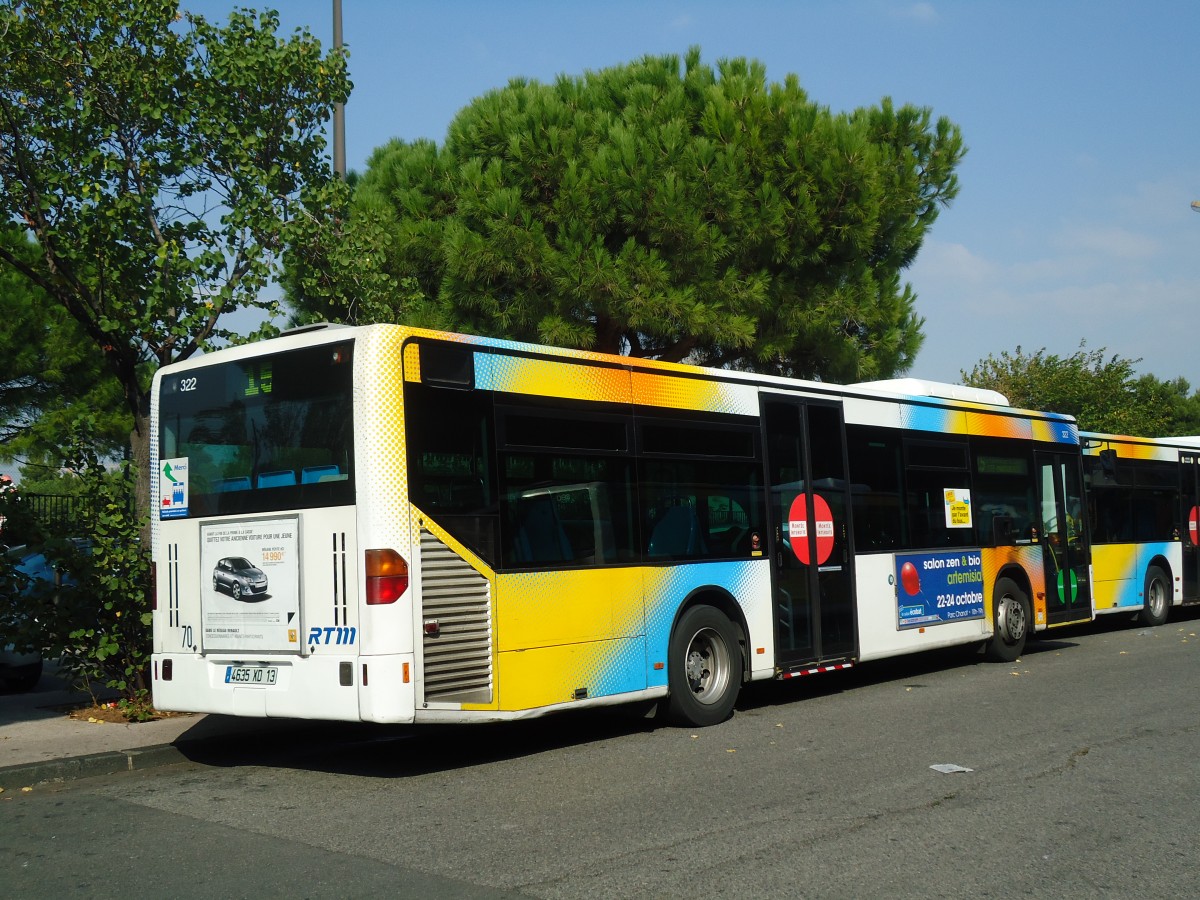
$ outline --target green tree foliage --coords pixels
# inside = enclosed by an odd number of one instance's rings
[[[359,179],[352,171],[345,182],[334,185],[330,193],[331,213],[330,222],[308,219],[299,223],[292,236],[293,242],[281,282],[293,305],[292,326],[319,321],[350,321],[360,324],[396,321],[397,309],[404,309],[410,318],[432,318],[420,312],[427,305],[414,277],[393,275],[389,261],[394,254],[396,234],[392,217],[383,209],[360,203],[355,214],[351,215],[352,191]]]
[[[69,313],[13,269],[0,267],[0,460],[22,459],[30,464],[27,473],[44,467],[57,472],[66,456],[66,442],[71,422],[86,414],[97,418],[97,450],[104,456],[117,456],[128,443],[131,420],[114,377],[104,364],[102,353],[85,335]],[[0,243],[33,265],[37,250],[19,228],[0,229]]]
[[[396,281],[411,275],[418,289],[390,302],[390,319],[605,351],[837,380],[886,377],[906,370],[920,345],[922,320],[914,313],[915,294],[899,275],[913,261],[928,227],[957,191],[956,167],[964,152],[959,128],[944,118],[934,122],[928,109],[890,103],[837,115],[810,100],[795,76],[769,84],[762,63],[737,58],[705,66],[694,48],[682,63],[677,56],[652,57],[548,84],[519,79],[476,100],[456,115],[444,144],[392,142],[376,151],[357,188],[348,228],[359,228],[373,266]],[[324,299],[302,284],[291,298],[305,308],[320,307]],[[342,316],[356,316],[343,302]]]
[[[1107,349],[1089,350],[1082,341],[1079,349],[1068,358],[1050,354],[1043,348],[1029,355],[1018,346],[1015,352],[1002,351],[999,357],[990,356],[976,365],[970,373],[962,372],[964,384],[998,391],[1006,395],[1014,406],[1055,411],[1075,416],[1081,430],[1152,437],[1200,433],[1198,411],[1199,397],[1189,396],[1190,386],[1183,378],[1166,383],[1150,375],[1138,376],[1133,369],[1140,361],[1107,354]]]
[[[1139,380],[1139,393],[1144,396],[1157,398],[1162,397],[1168,405],[1168,424],[1161,436],[1191,436],[1200,435],[1200,392],[1193,392],[1188,381],[1182,377],[1178,377],[1171,381],[1161,382],[1152,375],[1144,375]]]
[[[307,30],[281,39],[277,13],[236,10],[223,27],[178,10],[175,0],[0,0],[0,220],[21,223],[37,243],[34,261],[0,244],[0,266],[16,271],[70,313],[115,376],[134,424],[133,457],[143,464],[148,457],[146,368],[186,358],[214,339],[236,339],[221,324],[221,316],[241,307],[276,308],[261,292],[274,273],[294,222],[324,217],[332,175],[323,156],[323,128],[334,102],[345,100],[349,89],[343,53],[326,54]],[[139,497],[146,499],[149,474],[142,465]]]

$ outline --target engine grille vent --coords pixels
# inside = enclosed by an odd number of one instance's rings
[[[453,551],[428,531],[421,530],[421,578],[423,627],[423,680],[426,701],[473,703],[491,703],[493,693],[490,589],[488,581]]]

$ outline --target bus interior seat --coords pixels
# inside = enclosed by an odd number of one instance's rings
[[[251,489],[251,478],[247,475],[241,476],[229,477],[217,480],[214,485],[214,493],[220,493],[247,490]]]
[[[259,473],[257,480],[257,488],[271,488],[285,486],[291,486],[297,484],[295,470],[279,470],[269,472]]]
[[[515,561],[519,563],[567,562],[573,559],[572,547],[561,524],[552,498],[546,495],[522,499],[520,521],[515,541]]]
[[[304,467],[301,473],[301,484],[307,484],[318,483],[323,481],[338,480],[342,474],[338,465],[324,465]]]
[[[654,526],[647,549],[648,555],[652,557],[695,557],[705,555],[706,551],[696,510],[690,506],[681,505],[668,508],[662,517]]]

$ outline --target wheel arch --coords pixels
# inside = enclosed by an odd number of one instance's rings
[[[1164,573],[1167,581],[1169,607],[1177,606],[1175,586],[1173,568],[1168,558],[1160,552],[1148,560],[1142,574],[1142,588],[1143,600],[1150,569],[1156,567]]]
[[[671,625],[670,634],[674,634],[680,620],[689,609],[698,606],[710,606],[723,613],[737,629],[743,683],[749,679],[750,671],[750,659],[748,650],[749,632],[747,621],[742,607],[726,588],[716,585],[705,585],[693,589],[684,599],[677,609]]]
[[[993,609],[995,602],[995,589],[1000,580],[1007,578],[1015,583],[1023,591],[1031,606],[1034,604],[1035,596],[1029,575],[1025,568],[1016,563],[1008,563],[1000,568],[996,573],[989,586],[989,599]],[[1030,627],[1031,632],[1035,629]]]

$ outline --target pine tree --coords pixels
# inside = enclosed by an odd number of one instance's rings
[[[358,186],[351,218],[367,218],[389,237],[376,246],[393,278],[415,277],[418,290],[382,314],[396,320],[562,345],[832,380],[883,378],[908,369],[923,338],[913,290],[900,281],[939,210],[957,194],[955,169],[964,152],[959,128],[924,109],[890,103],[838,115],[810,100],[794,76],[769,84],[763,64],[738,58],[705,66],[695,48],[685,57],[654,57],[545,84],[520,78],[477,99],[457,115],[441,148],[428,141],[391,143],[377,150]]]

